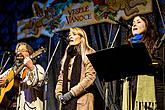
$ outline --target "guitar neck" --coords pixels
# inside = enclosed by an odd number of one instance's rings
[[[23,63],[17,70],[12,77],[8,79],[8,82],[11,82],[14,78],[17,74],[18,75],[19,72],[23,69],[25,65]],[[13,69],[12,71],[14,72]]]
[[[15,74],[15,76],[23,69],[25,65],[23,63],[17,70]]]

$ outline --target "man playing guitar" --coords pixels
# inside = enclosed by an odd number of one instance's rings
[[[14,66],[10,68],[2,74],[0,76],[0,103],[2,102],[4,97],[5,97],[5,93],[9,91],[10,93],[10,90],[13,86],[14,85],[14,81],[16,78],[19,79],[19,84],[17,89],[19,92],[18,91],[18,96],[16,97],[17,101],[16,106],[17,110],[43,110],[43,103],[42,98],[43,95],[41,91],[42,91],[42,87],[44,79],[44,74],[45,72],[42,66],[38,64],[35,63],[32,59],[42,53],[43,49],[41,49],[35,52],[33,52],[33,50],[31,46],[24,42],[21,42],[17,44],[15,52],[16,54]]]

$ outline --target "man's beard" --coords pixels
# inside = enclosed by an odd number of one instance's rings
[[[22,63],[23,65],[23,62],[24,58],[22,54],[18,53],[17,53],[15,57],[15,65],[18,69],[19,65],[20,67]]]

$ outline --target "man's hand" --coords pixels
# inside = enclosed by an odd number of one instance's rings
[[[6,78],[2,77],[1,79],[0,77],[0,86],[3,87],[6,85]]]
[[[23,62],[31,71],[34,70],[34,66],[32,61],[29,57],[25,57],[24,61]]]

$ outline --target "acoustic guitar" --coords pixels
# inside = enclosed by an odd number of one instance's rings
[[[0,87],[0,103],[1,103],[6,92],[11,91],[9,90],[13,87],[14,83],[14,78],[25,66],[23,63],[17,70],[18,71],[14,72],[13,69],[11,69],[5,78],[6,78],[6,80],[7,84],[4,86]],[[41,48],[33,53],[34,54],[30,55],[31,60],[32,59],[37,57],[44,52],[46,52],[46,49],[42,47],[43,48]]]

